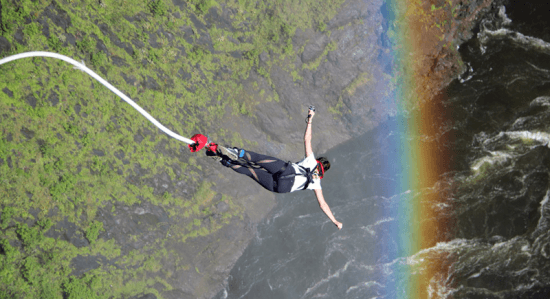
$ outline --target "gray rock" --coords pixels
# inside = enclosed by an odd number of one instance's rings
[[[11,98],[13,98],[13,93],[9,88],[5,87],[6,88],[2,89],[3,92]],[[4,37],[0,37],[0,41],[2,38]],[[1,40],[0,43],[1,45]]]
[[[311,41],[305,46],[304,51],[302,54],[301,58],[303,63],[311,62],[312,61],[319,57],[323,52],[325,48],[328,43],[328,38],[327,36],[323,34],[319,34]]]

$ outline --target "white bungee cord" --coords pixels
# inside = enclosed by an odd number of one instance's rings
[[[0,65],[16,60],[31,57],[47,57],[59,59],[69,63],[75,66],[89,75],[98,81],[121,98],[129,104],[144,116],[158,128],[171,137],[191,145],[195,143],[195,141],[188,139],[173,132],[160,123],[147,112],[139,106],[132,100],[101,77],[81,63],[80,63],[73,59],[60,54],[49,52],[35,51],[33,52],[26,52],[10,56],[0,59]]]

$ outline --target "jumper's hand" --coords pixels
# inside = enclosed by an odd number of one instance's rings
[[[342,229],[343,225],[341,222],[336,221],[335,224],[338,228],[340,231]]]
[[[315,116],[315,111],[313,110],[308,110],[308,118],[313,118],[314,114]]]

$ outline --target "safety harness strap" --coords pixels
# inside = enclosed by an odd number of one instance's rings
[[[300,190],[304,190],[308,188],[309,184],[313,182],[313,172],[306,168],[300,165],[297,165],[299,170],[299,173],[294,173],[288,174],[283,176],[284,171],[291,165],[291,162],[289,161],[278,171],[273,175],[273,177],[275,188],[273,189],[277,190],[278,185],[278,181],[281,180],[293,178],[297,175],[300,175],[305,177],[306,178],[306,182],[296,189]]]
[[[298,168],[300,172],[299,175],[301,175],[305,177],[306,178],[306,182],[296,189],[300,190],[304,190],[308,188],[309,184],[313,182],[313,174],[314,172],[300,165],[298,165]]]

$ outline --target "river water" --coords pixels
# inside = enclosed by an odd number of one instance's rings
[[[396,125],[406,121],[399,118],[390,119],[372,131],[338,146],[326,153],[333,165],[323,181],[324,194],[337,219],[344,223],[344,230],[338,231],[320,210],[312,192],[302,192],[278,197],[278,206],[258,227],[256,236],[233,268],[225,288],[214,298],[412,298],[404,286],[409,277],[429,270],[433,275],[423,291],[433,298],[550,298],[550,213],[549,194],[550,148],[550,58],[549,7],[537,5],[529,0],[495,8],[482,22],[474,37],[459,48],[469,70],[450,84],[440,105],[446,119],[438,129],[442,152],[450,150],[449,169],[433,187],[420,190],[399,190],[395,185],[405,174],[392,161],[403,151],[395,146],[397,138],[407,138],[399,135]],[[399,220],[394,208],[401,202],[410,200],[412,194],[435,193],[439,195],[437,220],[449,224],[438,231],[434,245],[408,256],[399,256],[398,237],[392,232]]]

